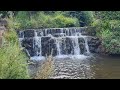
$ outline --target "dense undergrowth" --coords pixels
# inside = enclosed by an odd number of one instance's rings
[[[35,14],[29,15],[28,16],[28,12],[23,11],[19,11],[21,12],[18,12],[16,16],[15,16],[10,19],[7,20],[14,23],[12,24],[17,27],[14,28],[18,29],[31,28],[56,28],[71,27],[78,27],[79,25],[78,19],[77,18],[69,17],[64,16],[63,14],[59,12],[57,13],[51,14],[53,15],[47,14],[46,14],[43,12],[42,11]]]
[[[103,47],[107,50],[105,52],[109,54],[120,54],[120,11],[102,11],[100,12],[96,12],[96,18],[93,23],[93,26],[96,27],[96,33],[97,31],[96,37],[97,35],[100,39],[101,37]]]
[[[14,31],[9,31],[5,32],[4,39],[5,39],[4,42],[3,46],[0,49],[0,79],[28,79],[29,77],[27,66],[27,62],[28,58],[26,57],[25,53],[23,53],[21,48],[19,46],[18,39],[15,31],[13,30]]]

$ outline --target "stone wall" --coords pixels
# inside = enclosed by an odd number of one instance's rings
[[[59,39],[62,41],[59,41],[60,45],[60,50],[61,48],[60,52],[56,52],[59,50],[57,50],[56,41],[55,41],[57,37],[61,37],[61,33],[64,34],[66,34],[66,36],[71,36],[71,33],[74,37],[74,33],[77,32],[81,33],[81,35],[83,35],[87,36],[88,43],[89,49],[91,53],[100,53],[101,51],[100,52],[101,48],[100,50],[101,40],[99,38],[95,37],[96,31],[95,33],[95,28],[91,27],[83,27],[79,29],[73,28],[68,29],[70,30],[68,34],[68,32],[65,32],[69,30],[65,28],[60,29],[62,28],[57,28],[41,29],[31,29],[21,30],[17,31],[19,38],[22,38],[23,39],[22,42],[21,41],[23,48],[24,46],[26,50],[27,49],[31,57],[32,56],[36,56],[38,52],[40,52],[41,49],[41,54],[42,56],[46,56],[46,55],[48,56],[52,54],[54,56],[55,56],[59,53],[63,54],[61,55],[73,54],[74,56],[74,46],[73,42],[74,43],[72,38],[68,37],[63,37],[65,38]],[[87,51],[85,46],[85,42],[84,38],[80,37],[79,39],[78,37],[78,41],[81,52],[81,54],[85,54],[86,50]],[[41,42],[42,42],[41,46],[42,50],[38,45],[35,45],[35,41],[34,36],[35,38],[36,34],[40,37],[41,37]],[[52,34],[53,38],[51,37]],[[51,34],[50,36],[49,34],[50,34]],[[55,38],[54,37],[53,39],[54,36]]]

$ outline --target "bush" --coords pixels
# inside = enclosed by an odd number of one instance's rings
[[[52,14],[47,13],[49,14],[47,14],[41,11],[42,12],[38,12],[35,14],[29,15],[28,12],[24,11],[19,11],[17,15],[15,17],[11,17],[11,18],[7,20],[11,23],[10,24],[9,26],[15,28],[15,29],[30,28],[57,28],[62,27],[60,28],[65,27],[74,27],[79,26],[79,22],[78,22],[77,18],[68,17],[64,16],[64,13],[56,12]]]
[[[59,25],[56,27],[78,27],[79,25],[79,23],[77,19],[76,18],[72,18],[66,17],[61,14],[60,14],[56,16],[55,15],[54,22],[57,24],[55,25]]]
[[[96,32],[97,34],[96,35],[100,38],[102,39],[102,44],[106,50],[107,53],[110,54],[120,54],[120,25],[118,20],[104,20],[98,19],[94,21],[93,26],[97,27],[96,28]]]
[[[53,20],[54,17],[51,15],[47,15],[42,12],[38,12],[40,13],[37,13],[35,20],[37,21],[38,25],[37,27],[40,28],[51,28],[56,27],[56,25],[54,21]],[[33,19],[34,19],[34,18],[33,17]]]
[[[94,15],[92,11],[83,11],[80,18],[82,22],[80,23],[82,23],[86,26],[91,26],[91,24],[92,24],[94,19]]]
[[[27,70],[27,64],[25,60],[26,60],[26,56],[23,54],[19,47],[15,44],[8,43],[10,44],[3,46],[5,47],[0,48],[0,78],[3,79],[24,79],[29,78]]]
[[[108,54],[120,54],[120,40],[111,38],[110,36],[106,36],[106,38],[104,38],[103,43],[102,43],[105,48],[106,48],[106,52],[108,52]]]
[[[8,17],[10,18],[6,18],[6,19],[8,23],[8,30],[12,30],[11,31],[14,29],[18,29],[21,28],[21,23],[20,23],[12,16]]]
[[[97,18],[104,20],[120,20],[120,11],[96,11],[95,13]]]
[[[27,67],[27,58],[25,54],[23,53],[18,44],[17,38],[15,37],[17,37],[15,33],[13,32],[8,31],[12,34],[8,35],[10,33],[7,33],[7,35],[5,37],[6,42],[4,43],[3,47],[0,48],[0,79],[25,79],[29,78]]]
[[[28,24],[30,17],[29,17],[27,12],[23,11],[19,11],[15,18],[14,18],[17,23],[20,23],[20,28],[23,28],[28,27]]]
[[[94,12],[92,11],[66,11],[65,10],[64,15],[68,16],[75,17],[79,20],[80,26],[83,26],[81,27],[86,26],[91,26],[91,25],[94,20]]]

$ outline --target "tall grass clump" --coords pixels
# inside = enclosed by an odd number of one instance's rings
[[[49,56],[49,58],[48,56],[42,65],[38,67],[38,70],[36,74],[35,79],[49,79],[51,75],[52,76],[54,72],[54,62],[52,56]]]

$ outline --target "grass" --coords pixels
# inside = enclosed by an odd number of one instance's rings
[[[52,56],[50,56],[47,58],[46,59],[42,65],[43,66],[39,66],[39,68],[35,77],[35,79],[47,79],[53,74],[54,68],[54,62]]]

